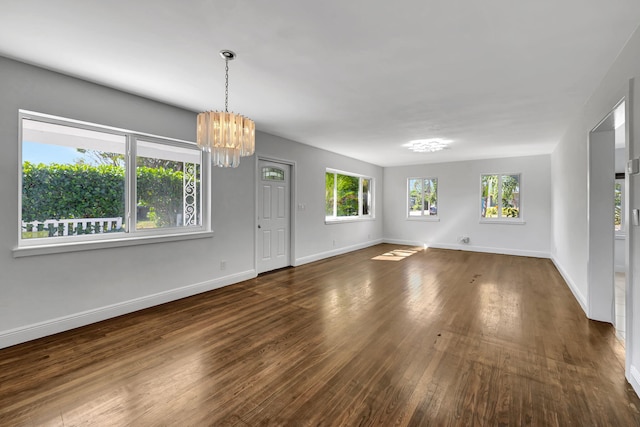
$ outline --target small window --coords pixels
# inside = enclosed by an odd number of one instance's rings
[[[408,203],[408,218],[415,218],[438,217],[438,201],[437,196],[438,182],[437,178],[408,178],[408,193],[407,197]]]
[[[515,220],[521,218],[520,194],[520,174],[485,174],[481,176],[481,219],[498,220]]]
[[[615,179],[614,196],[614,227],[616,235],[624,235],[624,200],[624,179]]]
[[[140,235],[175,233],[206,230],[203,220],[202,153],[193,143],[157,137],[149,137],[129,131],[27,112],[21,112],[21,154],[19,246],[35,246],[63,242],[102,240]]]
[[[285,174],[284,170],[278,168],[272,167],[263,167],[262,170],[262,179],[265,180],[273,180],[284,181],[285,179]]]
[[[325,175],[325,217],[327,221],[335,221],[365,217],[372,217],[372,179],[367,177],[358,176],[340,172],[327,171]]]

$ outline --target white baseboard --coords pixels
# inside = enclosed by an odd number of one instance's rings
[[[377,239],[353,245],[339,248],[329,251],[323,252],[308,256],[295,259],[294,266],[300,266],[309,263],[321,260],[327,258],[351,252],[357,250],[362,249],[373,246],[384,242],[382,239]]]
[[[396,239],[392,239],[387,238],[383,239],[383,243],[392,244],[404,245],[409,246],[417,246],[424,247],[424,242],[414,241]]]
[[[136,311],[212,290],[256,277],[256,270],[250,270],[243,272],[204,282],[194,284],[142,297],[127,301],[50,320],[0,332],[0,348],[7,347],[90,324]]]
[[[426,243],[427,247],[443,249],[458,250],[474,252],[490,253],[499,254],[521,256],[541,258],[550,258],[550,254],[548,252],[501,248],[476,246],[465,244],[430,243]],[[408,245],[424,247],[425,243],[424,242],[385,238],[384,243]]]
[[[630,374],[631,375],[627,376],[627,379],[633,388],[636,394],[636,395],[640,396],[640,372],[634,365],[630,365]]]
[[[452,244],[432,243],[427,246],[434,248],[458,250],[477,252],[498,254],[519,256],[541,258],[550,258],[550,254],[548,252],[524,250],[507,248],[486,247],[463,244]]]
[[[587,302],[585,297],[579,290],[571,278],[558,261],[552,255],[551,259],[557,269],[567,284],[574,296],[583,310],[586,316],[589,317],[588,315]]]

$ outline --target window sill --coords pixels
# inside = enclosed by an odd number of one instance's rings
[[[481,219],[479,222],[482,224],[490,224],[511,225],[525,225],[526,223],[524,220],[520,219],[513,220],[503,219]]]
[[[326,219],[325,217],[325,223],[326,225],[330,225],[344,223],[361,222],[374,221],[376,217],[342,217],[340,218],[336,218]]]
[[[408,221],[429,222],[439,222],[440,218],[437,216],[417,216],[413,217],[407,217],[406,220]]]
[[[114,239],[95,241],[76,242],[64,243],[55,243],[44,245],[18,247],[13,249],[13,257],[15,258],[42,255],[101,249],[105,249],[119,247],[134,246],[146,244],[160,243],[185,240],[189,240],[213,237],[214,231],[198,231],[198,232],[148,236],[139,237],[141,236]]]

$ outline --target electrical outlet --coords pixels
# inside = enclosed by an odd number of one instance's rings
[[[225,270],[226,268],[226,260],[222,260],[221,262],[220,260],[220,270]]]

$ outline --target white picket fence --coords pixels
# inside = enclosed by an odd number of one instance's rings
[[[49,231],[51,236],[71,236],[83,234],[96,234],[120,230],[122,227],[123,219],[120,217],[115,217],[111,218],[91,218],[69,219],[48,219],[41,222],[37,221],[27,222],[22,222],[22,232],[31,233]]]

